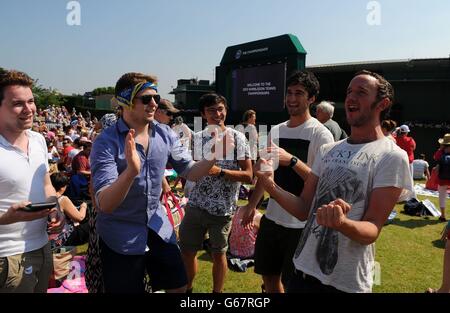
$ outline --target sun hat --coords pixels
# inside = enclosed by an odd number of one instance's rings
[[[448,133],[444,135],[444,137],[439,139],[438,142],[439,144],[444,145],[450,145],[450,133]]]

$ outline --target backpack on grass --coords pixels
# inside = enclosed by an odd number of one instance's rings
[[[404,213],[408,215],[415,216],[422,216],[431,215],[425,205],[420,201],[415,198],[410,198],[404,205]]]

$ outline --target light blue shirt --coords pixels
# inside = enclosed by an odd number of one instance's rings
[[[102,240],[115,252],[128,255],[141,255],[145,253],[148,232],[148,228],[153,229],[164,241],[175,243],[176,237],[172,226],[167,217],[165,210],[160,204],[161,184],[167,162],[171,163],[175,170],[183,177],[194,164],[190,155],[182,146],[178,137],[168,126],[155,121],[150,123],[149,132],[150,136],[148,152],[146,156],[143,146],[136,143],[136,148],[141,160],[141,172],[135,179],[123,202],[111,213],[98,212],[97,219],[97,231]],[[94,142],[90,157],[93,189],[95,196],[101,190],[112,184],[127,167],[127,162],[125,156],[125,139],[129,130],[123,119],[119,119],[115,125],[104,130]]]

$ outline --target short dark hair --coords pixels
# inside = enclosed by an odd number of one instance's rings
[[[390,102],[389,106],[384,110],[380,113],[380,120],[382,120],[386,118],[389,114],[392,106],[394,102],[394,90],[392,85],[381,75],[377,73],[366,70],[363,70],[358,72],[353,76],[355,77],[361,75],[367,75],[376,78],[378,83],[377,100],[376,98],[377,102],[378,102],[386,98],[388,98]]]
[[[320,91],[320,84],[316,77],[312,72],[304,71],[297,71],[288,77],[286,84],[287,87],[296,85],[300,84],[301,85],[305,88],[308,93],[308,98],[315,96],[317,97]]]
[[[391,132],[397,127],[397,123],[393,120],[382,120],[381,125],[381,127],[386,129],[387,131]]]
[[[4,71],[0,76],[0,105],[3,100],[4,96],[4,92],[5,88],[9,86],[16,85],[27,87],[31,89],[34,83],[33,79],[29,76],[26,73],[14,70]]]
[[[53,147],[54,145],[51,139],[50,139],[46,137],[45,139],[47,147],[50,148],[48,147]]]
[[[204,108],[212,106],[221,103],[223,103],[226,109],[228,110],[228,107],[226,98],[221,95],[214,93],[210,93],[202,96],[199,100],[199,111],[204,114]]]
[[[256,112],[255,111],[250,109],[250,110],[245,111],[242,118],[242,122],[244,123],[248,121],[248,119],[254,115],[256,115]]]
[[[69,184],[69,180],[68,177],[63,174],[59,172],[58,172],[51,174],[50,178],[51,180],[51,182],[56,191],[58,191]]]
[[[88,149],[86,148],[92,147],[92,143],[88,141],[84,141],[80,140],[79,143],[79,145],[78,146],[83,148],[84,149]]]
[[[72,144],[73,145],[77,145],[75,146],[80,147],[80,138],[78,137],[76,138],[75,138]]]
[[[115,95],[117,96],[123,91],[127,89],[132,88],[139,83],[143,82],[147,82],[156,83],[157,81],[157,77],[155,76],[150,75],[146,75],[142,73],[132,72],[124,74],[120,77],[115,86]]]

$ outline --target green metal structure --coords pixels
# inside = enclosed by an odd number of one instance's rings
[[[258,118],[257,122],[267,124],[276,124],[287,118],[284,106],[285,82],[286,76],[295,71],[305,68],[306,51],[296,36],[291,34],[285,34],[280,36],[244,43],[226,48],[220,64],[216,69],[216,92],[226,97],[230,108],[227,121],[230,124],[236,124],[240,122],[243,112],[248,109],[252,109],[258,112]]]

